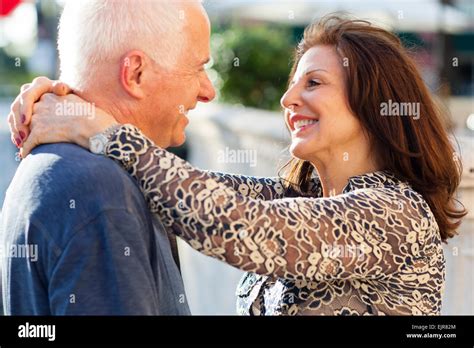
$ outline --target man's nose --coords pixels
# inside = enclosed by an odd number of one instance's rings
[[[206,75],[205,81],[201,84],[201,88],[200,92],[198,96],[198,101],[203,102],[209,102],[213,100],[215,98],[216,94],[215,89],[207,74]]]

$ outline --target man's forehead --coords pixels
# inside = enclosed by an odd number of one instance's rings
[[[186,42],[183,54],[183,62],[189,67],[200,67],[206,64],[210,59],[210,21],[206,11],[205,10],[200,1],[194,0],[186,2],[185,0],[178,0],[178,2],[182,11],[180,18],[181,20],[185,21],[183,29],[186,38]]]
[[[211,57],[210,48],[210,41],[207,37],[202,37],[196,40],[192,40],[191,43],[190,52],[192,52],[191,56],[193,60],[193,64],[201,66],[206,64],[210,61]]]

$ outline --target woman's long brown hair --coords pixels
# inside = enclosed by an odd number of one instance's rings
[[[348,104],[373,143],[376,154],[384,169],[394,174],[397,178],[408,182],[414,190],[421,194],[429,205],[438,224],[442,240],[445,241],[455,235],[461,220],[467,213],[463,206],[456,200],[455,193],[461,179],[462,165],[449,139],[445,123],[447,116],[443,108],[438,107],[420,75],[415,63],[397,36],[383,29],[372,26],[370,22],[350,19],[337,14],[324,17],[318,22],[307,27],[295,53],[295,60],[290,77],[292,79],[299,61],[305,52],[316,45],[330,45],[336,48],[346,69],[346,83]],[[310,163],[293,157],[283,168],[285,172],[284,178],[288,185],[301,192],[306,191],[314,169]],[[384,117],[381,112],[382,104],[389,103],[419,103],[419,118],[406,116]]]

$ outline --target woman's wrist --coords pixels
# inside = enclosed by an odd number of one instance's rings
[[[100,155],[106,155],[105,150],[106,152],[106,147],[112,137],[117,131],[121,126],[119,123],[114,123],[113,125],[109,126],[106,130],[93,136],[89,140],[89,149],[92,153]]]
[[[73,143],[74,141],[86,149],[90,149],[90,139],[95,136],[104,132],[112,126],[119,124],[112,116],[101,110],[100,110],[94,118],[83,118],[83,119],[78,128],[77,134],[74,135]]]
[[[149,148],[155,146],[152,141],[145,136],[137,127],[131,124],[121,124],[115,128],[112,128],[104,150],[104,155],[119,162],[123,168],[133,175],[135,174],[132,169],[139,159],[139,157],[147,152]]]

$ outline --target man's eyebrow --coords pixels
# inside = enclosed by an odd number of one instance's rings
[[[205,65],[209,63],[211,59],[212,58],[208,57],[206,58],[198,64],[201,66],[202,65]]]

